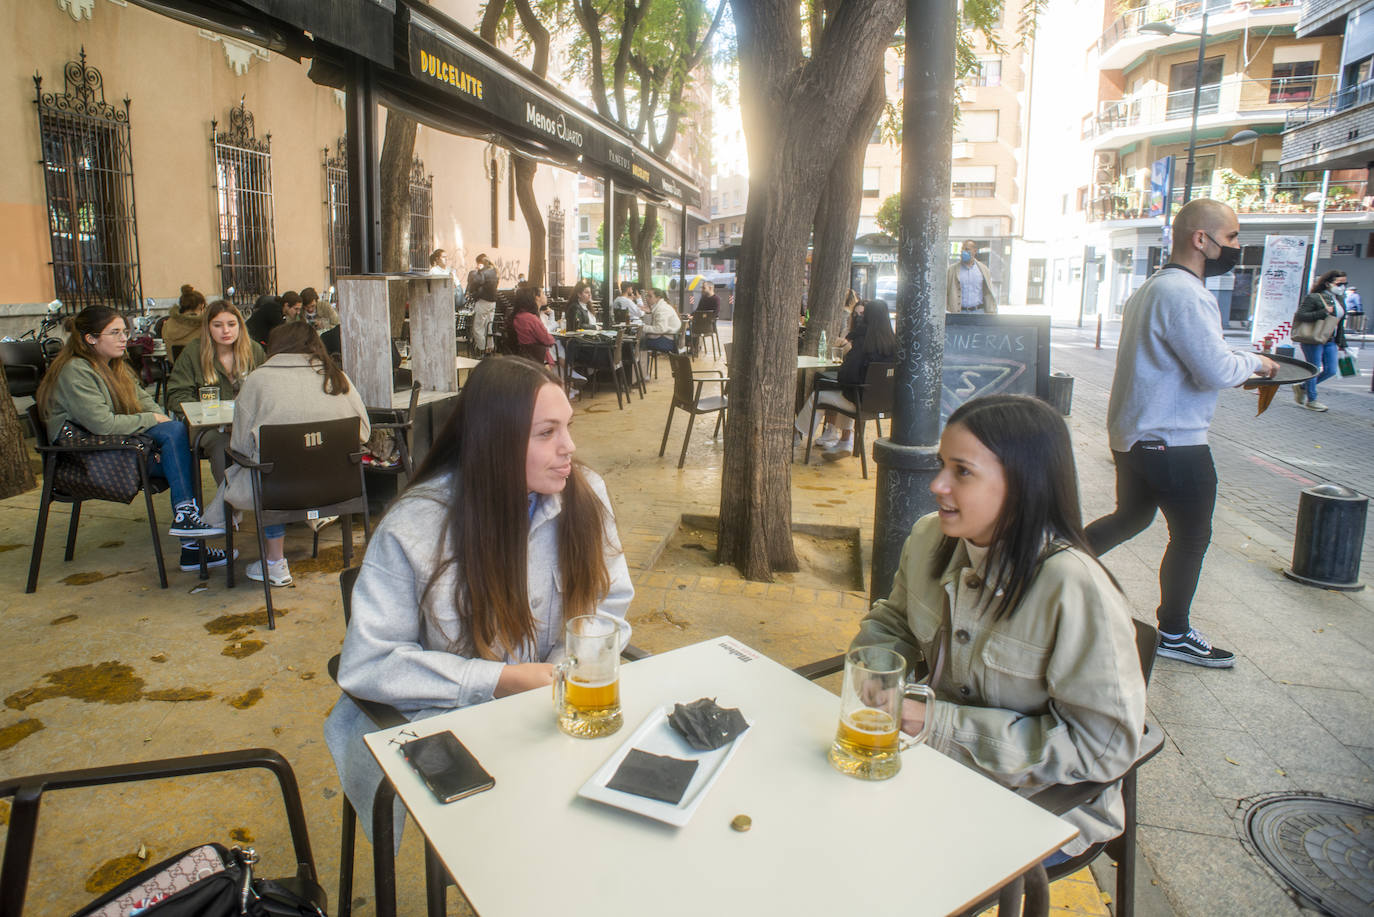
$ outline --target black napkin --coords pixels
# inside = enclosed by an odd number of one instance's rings
[[[675,805],[680,802],[698,766],[698,762],[651,754],[638,749],[631,749],[607,784],[608,788],[666,802]]]
[[[750,727],[737,708],[720,708],[712,698],[702,698],[688,705],[675,704],[674,712],[668,716],[669,722],[693,748],[700,750],[712,750],[722,747]]]

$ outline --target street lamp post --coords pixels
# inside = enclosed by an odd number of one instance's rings
[[[1197,133],[1207,37],[1208,13],[1204,4],[1199,32],[1190,32],[1179,30],[1172,24],[1165,22],[1155,22],[1143,24],[1138,31],[1158,34],[1162,36],[1181,35],[1195,36],[1199,38],[1199,45],[1195,68],[1190,130],[1184,180],[1183,199],[1184,205],[1190,201],[1194,176]],[[1169,211],[1172,194],[1166,203],[1165,226],[1169,221]]]

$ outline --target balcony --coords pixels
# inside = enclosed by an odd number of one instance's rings
[[[1321,182],[1298,182],[1242,178],[1224,169],[1214,172],[1210,182],[1193,186],[1192,198],[1208,197],[1228,204],[1241,216],[1288,216],[1316,215],[1319,203],[1304,200],[1308,194],[1320,191]],[[1100,186],[1096,197],[1088,202],[1089,219],[1094,222],[1149,219],[1149,190]],[[1371,190],[1366,181],[1343,181],[1330,183],[1327,195],[1326,217],[1335,219],[1347,214],[1351,220],[1368,219],[1364,215],[1374,212],[1374,198],[1369,197]],[[1183,190],[1177,187],[1173,193],[1174,213],[1183,204]]]
[[[1215,36],[1251,23],[1253,19],[1262,18],[1265,23],[1296,25],[1304,0],[1166,0],[1162,2],[1143,4],[1120,15],[1098,40],[1098,67],[1107,70],[1123,68],[1147,50],[1192,42],[1195,36],[1182,35],[1167,37],[1139,30],[1147,23],[1168,22],[1185,31],[1197,31],[1204,6],[1209,16],[1208,32]]]
[[[1267,123],[1283,124],[1291,109],[1310,105],[1313,100],[1331,92],[1338,83],[1335,75],[1319,75],[1273,79],[1252,79],[1232,74],[1216,84],[1204,85],[1199,97],[1199,126],[1203,129]],[[1175,92],[1161,91],[1145,93],[1119,100],[1101,102],[1092,126],[1095,149],[1115,149],[1163,132],[1186,132],[1190,126],[1194,93],[1192,88]]]
[[[1285,170],[1363,168],[1374,156],[1374,78],[1343,89],[1317,102],[1287,113],[1281,162]]]

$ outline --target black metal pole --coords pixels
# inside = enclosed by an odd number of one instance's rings
[[[618,281],[618,238],[619,230],[615,223],[615,185],[613,179],[608,176],[604,179],[604,209],[603,224],[605,228],[605,264],[603,272],[606,286],[604,299],[605,307],[602,311],[604,324],[608,326],[612,323],[607,316],[611,316],[610,303],[614,297],[614,290]]]
[[[1207,28],[1208,14],[1204,4],[1199,39],[1199,46],[1195,69],[1195,80],[1189,141],[1186,165],[1183,203],[1187,204],[1191,199],[1194,174],[1197,132],[1207,36]]]
[[[887,597],[902,549],[914,521],[935,507],[928,488],[938,468],[943,362],[953,119],[956,33],[956,5],[948,0],[907,0],[905,60],[909,71],[904,83],[899,268],[896,327],[899,366],[890,436],[873,443],[877,478],[870,599]]]
[[[679,313],[686,312],[686,286],[685,282],[688,222],[687,205],[684,199],[681,205],[680,220],[679,286]]]
[[[361,274],[376,273],[381,271],[380,183],[378,149],[378,127],[372,63],[360,56],[354,56],[349,75],[346,122],[349,211],[349,241],[352,272]]]

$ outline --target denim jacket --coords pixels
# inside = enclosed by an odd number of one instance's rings
[[[960,542],[942,573],[933,577],[929,566],[943,538],[935,513],[918,520],[905,545],[889,598],[875,602],[851,646],[881,645],[901,653],[918,672],[937,656],[935,642],[948,606],[950,619],[947,653],[928,715],[932,721],[929,742],[935,749],[1024,794],[1050,784],[1116,780],[1130,768],[1139,753],[1143,733],[1146,693],[1127,602],[1095,560],[1077,549],[1060,547],[1044,559],[1013,615],[995,621],[987,610],[981,572],[971,568],[967,548]],[[1062,849],[1071,856],[1121,833],[1125,820],[1118,787],[1064,816],[1081,834]]]

